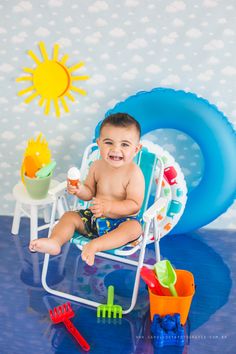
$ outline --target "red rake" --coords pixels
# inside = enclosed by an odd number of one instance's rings
[[[49,314],[51,319],[53,323],[57,324],[63,322],[67,329],[73,336],[80,345],[81,346],[83,350],[88,351],[90,350],[90,346],[87,342],[75,327],[71,321],[70,322],[70,318],[74,317],[75,314],[71,307],[71,305],[68,301],[67,303],[63,304],[60,306],[55,307],[53,310],[49,310]]]

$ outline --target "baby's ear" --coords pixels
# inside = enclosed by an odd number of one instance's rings
[[[138,144],[138,146],[136,148],[136,153],[138,153],[142,148],[142,144]]]
[[[96,142],[99,147],[100,141],[99,137],[97,140],[96,138]]]

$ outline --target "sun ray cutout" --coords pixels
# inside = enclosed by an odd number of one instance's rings
[[[40,107],[44,107],[44,114],[48,115],[52,106],[53,106],[57,117],[60,117],[60,105],[67,114],[69,109],[66,98],[74,103],[75,99],[71,92],[77,93],[81,95],[85,95],[87,94],[85,90],[73,85],[79,81],[83,81],[89,79],[89,75],[73,75],[73,73],[85,65],[82,61],[69,67],[66,64],[69,57],[65,53],[60,60],[58,59],[59,55],[59,44],[54,44],[52,58],[51,60],[48,56],[44,42],[42,41],[38,43],[42,59],[41,61],[36,54],[31,50],[28,51],[28,54],[34,62],[36,66],[35,68],[23,68],[24,73],[30,74],[27,76],[22,76],[16,79],[17,82],[30,82],[30,86],[18,92],[19,97],[28,94],[30,95],[23,101],[28,104],[38,97],[38,104]]]

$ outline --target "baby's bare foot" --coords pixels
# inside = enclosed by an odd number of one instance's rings
[[[51,255],[57,255],[61,252],[61,248],[57,241],[55,239],[45,238],[41,238],[39,239],[38,239],[31,241],[29,245],[29,249],[31,252],[35,252],[48,253]]]
[[[96,243],[94,241],[90,241],[90,242],[83,246],[82,255],[81,253],[82,260],[86,262],[89,266],[92,266],[94,264],[95,254],[97,251]]]

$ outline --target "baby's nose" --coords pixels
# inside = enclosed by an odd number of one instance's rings
[[[112,148],[113,151],[119,151],[120,147],[118,144],[114,144]]]

